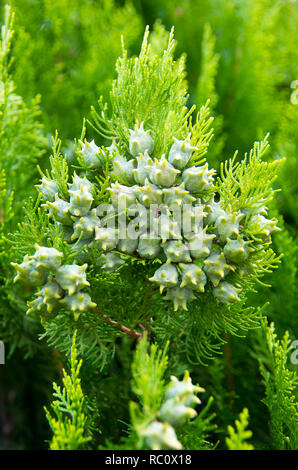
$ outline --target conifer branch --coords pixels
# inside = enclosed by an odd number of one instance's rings
[[[135,339],[140,339],[143,335],[143,333],[140,333],[125,326],[116,321],[99,311],[95,310],[92,311],[95,313],[105,320],[109,324],[117,326],[119,330],[123,332],[129,336]]]

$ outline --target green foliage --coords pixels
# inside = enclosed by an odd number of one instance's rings
[[[231,426],[228,427],[229,437],[226,438],[226,443],[229,450],[252,450],[255,448],[250,444],[245,441],[250,439],[252,435],[251,431],[246,429],[248,425],[248,418],[249,414],[247,409],[243,409],[239,416],[239,420],[235,421],[236,430]]]
[[[297,38],[294,32],[298,14],[297,2],[286,2],[267,0],[233,0],[229,2],[213,1],[188,2],[188,1],[165,0],[155,2],[143,0],[141,4],[147,16],[151,18],[160,17],[166,26],[175,25],[175,33],[178,43],[178,53],[186,53],[190,94],[193,101],[204,93],[201,83],[210,88],[209,94],[217,132],[216,143],[221,142],[219,148],[212,147],[210,159],[215,167],[237,147],[243,153],[248,143],[261,138],[266,132],[270,131],[273,154],[278,158],[285,156],[287,160],[282,169],[282,177],[278,180],[283,190],[279,198],[279,204],[284,214],[291,215],[291,224],[296,217],[294,214],[297,189],[294,176],[296,164],[295,151],[297,144],[297,106],[291,102],[291,85],[297,78],[297,61],[294,57],[297,49]],[[203,45],[194,48],[194,43]],[[216,73],[216,59],[219,55]],[[211,101],[217,101],[214,108]]]
[[[205,407],[197,417],[191,421],[187,419],[197,415],[196,411],[189,406],[202,403],[194,393],[203,392],[202,388],[193,385],[187,371],[185,372],[183,380],[179,381],[176,377],[171,377],[172,382],[166,386],[164,378],[168,363],[167,353],[168,343],[162,351],[153,344],[149,346],[145,334],[137,346],[132,366],[132,390],[138,398],[140,405],[131,402],[130,407],[132,430],[138,439],[136,448],[169,449],[178,449],[182,447],[172,426],[177,427],[177,431],[186,449],[207,449],[213,446],[205,440],[210,432],[217,427],[212,423],[215,413],[210,413],[210,409],[213,399],[209,399]],[[171,415],[171,407],[175,409]]]
[[[121,6],[114,0],[57,0],[53,1],[43,0],[38,1],[38,5],[30,0],[25,0],[20,3],[15,0],[11,0],[12,7],[15,12],[17,31],[14,49],[17,59],[14,65],[16,82],[23,96],[30,97],[37,92],[42,94],[43,118],[47,132],[53,134],[57,128],[64,137],[71,139],[80,132],[82,117],[89,112],[90,106],[101,94],[107,98],[114,75],[114,63],[121,51],[120,37],[124,35],[127,46],[131,46],[139,38],[141,22],[131,2],[127,1]]]
[[[137,347],[132,367],[132,374],[133,378],[132,389],[138,398],[141,404],[141,409],[134,403],[131,404],[132,423],[139,435],[142,435],[142,429],[147,427],[150,422],[155,418],[161,406],[165,390],[164,374],[167,367],[167,358],[166,353],[167,347],[161,350],[154,344],[150,346],[150,351],[148,354],[148,344],[145,334]]]
[[[54,432],[51,448],[160,449],[287,449],[297,449],[297,378],[294,364],[290,364],[291,344],[297,333],[297,243],[297,111],[295,83],[297,79],[297,2],[265,0],[200,1],[148,0],[118,2],[114,0],[12,1],[15,19],[9,8],[3,9],[0,58],[0,339],[6,343],[7,363],[1,372],[0,408],[4,410],[0,419],[0,447],[39,448],[50,432],[40,402],[50,408],[49,386],[64,367],[63,386],[54,385],[54,403],[46,414]],[[182,203],[194,197],[204,208],[203,250],[191,261],[176,262],[188,240],[140,245],[129,239],[120,244],[106,240],[106,234],[99,225],[98,206],[118,198],[122,188],[127,199],[147,197]],[[40,255],[53,247],[62,254],[62,296],[52,310],[57,267],[50,272],[50,282],[35,289],[29,282],[12,282],[29,274],[35,282],[33,267],[42,262]],[[182,184],[207,184],[208,190],[186,196]],[[169,391],[173,386],[192,389],[190,406],[184,394],[171,397]],[[194,383],[204,384],[203,404],[195,409],[200,400],[186,370],[190,371]],[[47,159],[40,158],[48,146],[40,121],[52,140],[52,155]],[[82,298],[70,293],[78,283],[77,274],[87,289]],[[272,326],[258,329],[262,315],[274,322],[279,341]],[[173,152],[174,137],[186,141],[180,155]],[[148,26],[137,58],[142,24],[154,25],[150,34]],[[180,170],[189,172],[178,176],[168,163]],[[145,175],[154,179],[148,186],[142,183]],[[71,351],[71,373],[65,372]],[[197,180],[191,167],[201,167]],[[158,256],[146,258],[151,248]],[[37,167],[43,179],[37,184]],[[40,274],[49,276],[41,263]],[[217,178],[211,167],[220,170]],[[141,169],[142,160],[150,167]],[[24,315],[30,303],[30,315]],[[255,141],[250,152],[245,151]]]
[[[296,174],[297,162],[297,153],[298,143],[297,139],[298,129],[298,106],[289,102],[285,107],[283,114],[282,112],[280,126],[275,138],[275,154],[285,156],[286,160],[281,169],[279,180],[282,190],[280,195],[278,207],[288,222],[293,226],[297,220],[297,197],[298,191]]]
[[[216,87],[216,82],[220,57],[218,53],[215,51],[216,41],[216,37],[211,28],[210,24],[206,23],[204,27],[201,49],[200,71],[196,87],[196,91],[193,95],[198,106],[202,106],[207,100],[210,100],[210,110],[214,119],[213,123],[216,140],[211,141],[208,161],[216,168],[217,168],[223,149],[225,142],[225,136],[223,133],[223,116],[216,111],[216,107],[219,98]]]
[[[49,223],[48,218],[42,209],[38,207],[40,201],[39,199],[34,203],[33,198],[29,198],[23,209],[24,211],[24,215],[23,222],[19,222],[18,228],[15,232],[10,234],[7,241],[12,248],[12,258],[18,261],[28,253],[33,254],[35,242],[36,243],[43,245],[47,239]]]
[[[270,429],[274,448],[279,449],[297,449],[298,421],[298,417],[297,388],[298,380],[296,371],[292,369],[290,364],[288,364],[291,350],[291,340],[287,331],[281,340],[277,339],[273,322],[268,326],[265,319],[262,324],[262,335],[259,336],[256,345],[255,351],[264,385],[265,389],[265,397],[264,402],[268,409],[270,416]]]
[[[52,145],[53,150],[53,154],[49,159],[51,167],[51,179],[56,182],[60,194],[66,199],[68,195],[68,189],[67,185],[68,179],[68,168],[66,156],[63,159],[63,155],[61,153],[61,141],[58,137],[58,133],[56,132],[55,136],[52,140],[53,146]],[[48,172],[46,176],[49,176]]]
[[[25,197],[32,193],[34,179],[37,175],[36,163],[44,153],[45,140],[40,122],[39,97],[34,98],[28,105],[19,94],[14,82],[13,58],[12,54],[14,33],[13,29],[14,15],[10,7],[6,6],[4,10],[4,21],[1,27],[0,52],[0,138],[1,142],[0,159],[0,279],[0,338],[7,343],[7,351],[11,353],[18,347],[22,347],[26,358],[38,349],[35,338],[36,322],[24,320],[24,298],[28,293],[15,288],[12,284],[10,261],[14,260],[14,251],[9,249],[10,246],[5,238],[16,226],[23,214],[22,208]]]
[[[5,234],[5,229],[9,224],[12,220],[14,215],[13,210],[13,199],[14,193],[9,191],[7,187],[7,183],[5,171],[4,169],[0,175],[0,205],[1,209],[0,228],[0,234]]]
[[[84,409],[85,405],[85,401],[84,394],[81,387],[80,370],[82,362],[77,359],[77,351],[75,343],[76,337],[76,332],[73,337],[73,341],[71,350],[70,367],[70,375],[63,369],[63,388],[55,383],[53,385],[54,391],[53,395],[55,399],[51,405],[53,416],[47,408],[45,411],[51,428],[53,432],[53,437],[50,446],[50,450],[74,450],[84,447],[91,437],[85,437],[85,432],[86,418]]]
[[[99,133],[108,138],[116,137],[119,141],[120,147],[128,150],[129,129],[133,129],[136,123],[144,122],[145,128],[151,128],[155,143],[155,152],[158,156],[167,151],[172,142],[173,137],[179,138],[185,136],[188,118],[190,114],[186,106],[187,96],[185,85],[185,66],[183,56],[176,63],[173,59],[173,54],[175,43],[173,36],[173,30],[169,36],[167,47],[162,55],[153,55],[151,45],[148,41],[149,31],[147,28],[144,37],[139,58],[128,58],[127,51],[123,49],[123,54],[116,63],[117,78],[114,82],[110,96],[111,104],[110,117],[107,117],[107,105],[103,105],[102,101],[99,101],[101,115],[93,109],[93,117]]]
[[[214,422],[216,415],[214,412],[210,412],[210,408],[212,407],[214,401],[213,397],[210,397],[207,403],[194,420],[190,421],[180,428],[177,432],[178,437],[182,444],[185,449],[190,450],[213,450],[217,447],[210,440],[210,434],[216,430],[217,426]]]
[[[297,310],[297,244],[292,236],[287,229],[286,225],[279,215],[279,226],[282,230],[275,235],[273,245],[276,251],[283,254],[278,270],[273,273],[266,273],[263,282],[272,286],[269,292],[270,296],[268,300],[268,292],[266,287],[260,287],[256,293],[252,293],[249,297],[249,302],[252,303],[270,302],[266,309],[267,314],[270,320],[274,322],[280,332],[289,331],[291,335],[295,335],[298,327]],[[279,314],[283,311],[283,315]]]
[[[268,136],[266,136],[263,141],[255,143],[253,148],[248,155],[246,154],[240,163],[235,161],[236,155],[231,159],[221,165],[221,180],[218,189],[220,194],[226,202],[226,204],[231,204],[234,210],[245,208],[249,211],[250,218],[261,207],[271,201],[274,192],[272,186],[274,181],[277,177],[277,167],[281,161],[274,161],[269,163],[262,161],[262,157],[268,149]]]
[[[40,97],[35,97],[28,105],[24,102],[22,97],[18,95],[11,74],[11,52],[13,33],[13,24],[14,16],[11,9],[7,6],[5,9],[5,16],[4,23],[1,28],[0,55],[0,134],[1,142],[0,169],[2,173],[6,175],[6,186],[9,191],[8,196],[11,197],[9,192],[14,191],[14,211],[17,213],[34,176],[36,176],[36,163],[40,158],[44,151],[45,140],[42,134],[42,127],[39,122],[40,115],[39,104]]]
[[[240,2],[235,0],[222,4],[220,0],[193,2],[183,0],[177,4],[176,0],[163,0],[158,2],[142,0],[142,6],[151,17],[159,16],[168,28],[174,23],[179,51],[187,52],[191,95],[197,86],[198,78],[205,73],[204,64],[205,49],[193,45],[195,40],[196,45],[206,41],[206,24],[210,25],[211,30],[216,38],[214,52],[220,56],[216,78],[216,91],[218,95],[217,113],[224,114],[224,127],[230,137],[225,143],[229,151],[238,147],[242,153],[248,143],[257,139],[267,130],[274,131],[279,124],[281,105],[287,104],[289,95],[285,89],[297,76],[297,61],[293,59],[297,45],[295,34],[291,34],[291,41],[287,41],[287,30],[289,35],[294,31],[297,15],[297,4],[293,2],[274,2],[270,0],[244,0]],[[210,51],[213,41],[208,41]]]
[[[216,38],[212,32],[210,25],[206,23],[202,40],[202,51],[201,68],[197,86],[197,92],[196,101],[199,105],[203,105],[210,98],[212,110],[216,106],[218,98],[216,92],[215,83],[218,67],[219,58],[219,54],[214,51],[215,48]]]
[[[173,32],[169,34],[167,49],[158,56],[152,54],[146,29],[140,55],[135,59],[129,59],[125,50],[117,63],[118,78],[114,83],[111,94],[111,117],[107,119],[104,110],[101,115],[93,114],[99,130],[115,139],[114,144],[124,152],[128,159],[133,153],[131,140],[135,138],[145,139],[142,145],[149,145],[148,151],[157,157],[147,171],[152,182],[160,187],[171,186],[180,170],[175,169],[163,155],[170,145],[174,136],[183,137],[189,136],[186,142],[190,146],[187,167],[180,179],[193,194],[200,194],[198,201],[208,216],[205,228],[213,233],[206,236],[217,243],[201,255],[191,252],[195,263],[204,269],[211,282],[203,296],[196,296],[188,289],[175,284],[161,284],[162,287],[175,286],[168,290],[166,299],[173,299],[175,311],[182,308],[187,309],[187,300],[197,299],[192,304],[192,316],[184,316],[177,312],[176,321],[169,327],[166,313],[169,309],[164,305],[157,309],[158,293],[153,289],[151,304],[152,331],[156,332],[157,337],[167,339],[177,337],[183,322],[184,352],[199,362],[212,356],[223,342],[223,333],[237,334],[255,326],[259,315],[259,310],[244,306],[246,291],[252,288],[258,278],[276,266],[278,259],[269,247],[271,242],[270,233],[276,230],[276,222],[259,215],[267,212],[265,205],[271,200],[274,193],[272,184],[276,176],[277,161],[269,164],[260,159],[268,146],[267,141],[255,144],[253,150],[239,163],[232,159],[213,187],[214,170],[208,170],[208,165],[198,167],[207,151],[212,134],[211,123],[207,106],[202,106],[193,123],[191,116],[194,110],[187,111],[183,59],[174,62],[172,56],[174,45]],[[53,154],[50,159],[51,171],[43,176],[58,189],[53,203],[54,193],[49,196],[42,194],[52,220],[47,229],[40,230],[42,221],[47,219],[38,209],[35,223],[31,212],[30,232],[26,234],[26,223],[16,236],[23,247],[30,241],[29,255],[34,249],[32,233],[39,241],[41,237],[64,254],[64,263],[70,265],[66,257],[88,262],[88,285],[98,286],[93,298],[99,310],[82,315],[85,326],[94,319],[98,325],[96,344],[106,342],[107,335],[100,325],[101,319],[106,319],[123,333],[127,332],[138,338],[139,323],[148,323],[149,312],[131,305],[139,306],[148,295],[147,286],[143,281],[147,268],[150,275],[156,261],[164,263],[164,255],[158,255],[154,261],[141,258],[140,251],[127,254],[120,249],[116,241],[103,242],[108,232],[98,226],[100,221],[95,214],[101,208],[95,206],[98,183],[103,175],[111,175],[115,179],[115,173],[101,165],[87,173],[90,180],[73,175],[73,183],[68,182],[69,170],[66,159],[61,153],[61,143],[57,136],[53,141]],[[221,250],[230,237],[240,236],[240,228],[253,254],[238,266],[227,262]],[[46,324],[46,337],[55,339],[53,344],[58,345],[65,351],[64,339],[57,333],[55,316],[61,313],[49,311],[43,319]],[[132,203],[137,199],[132,192],[136,186],[122,185],[117,181],[108,188],[113,206],[124,187],[124,197],[131,193]],[[71,224],[84,224],[84,216],[96,219],[89,234],[72,234]],[[113,271],[125,263],[127,268],[122,267],[119,277],[123,280],[122,291],[114,282]],[[129,131],[137,122],[148,123],[153,138],[141,127],[136,127],[129,138]],[[98,146],[93,142],[88,151],[107,154],[111,149]],[[105,289],[106,279],[110,279],[111,287],[104,297],[100,296],[100,289]],[[191,180],[194,169],[200,171],[201,185],[197,188],[199,178]],[[219,285],[222,290],[220,296],[214,289],[226,275],[228,281]],[[138,296],[134,294],[136,286],[131,275],[139,279]],[[84,256],[80,258],[79,242],[83,237]],[[215,192],[220,198],[219,202],[210,201],[210,196]],[[124,306],[123,313],[120,307],[125,297],[132,300]],[[136,163],[121,157],[126,165]],[[115,308],[115,294],[119,299],[118,308]],[[243,292],[240,300],[237,294],[242,286]],[[111,158],[113,166],[117,157],[113,154]],[[72,330],[74,325],[69,325],[64,331]],[[60,213],[55,203],[63,206]],[[161,193],[170,189],[156,189]],[[175,142],[171,147],[169,160],[174,147]],[[70,302],[64,302],[66,311]],[[111,340],[112,345],[115,340],[115,335]],[[65,316],[66,323],[71,319]]]
[[[194,103],[198,87],[201,82],[208,83],[216,95],[217,104],[212,110],[216,139],[210,146],[208,159],[217,169],[223,160],[238,148],[240,153],[245,152],[248,142],[261,139],[269,130],[272,152],[264,155],[266,160],[286,158],[279,171],[278,187],[282,189],[273,204],[284,217],[285,223],[283,234],[279,236],[280,241],[284,236],[287,229],[295,237],[297,229],[297,157],[297,104],[295,104],[293,88],[298,75],[297,62],[294,58],[297,50],[297,36],[294,32],[298,16],[297,2],[277,2],[270,0],[233,0],[229,2],[211,1],[190,2],[186,0],[178,3],[174,0],[165,0],[157,2],[142,0],[142,5],[145,16],[151,19],[159,16],[167,27],[175,24],[175,34],[178,44],[177,52],[187,53],[187,70],[191,98]],[[281,318],[279,305],[288,305],[288,289],[281,289],[288,284],[282,281],[283,271],[278,271],[274,274],[266,277],[266,281],[276,286],[265,294],[264,289],[251,298],[252,304],[261,306],[269,299],[271,304],[270,313],[274,319]],[[295,240],[290,241],[288,236],[286,245],[277,247],[273,241],[277,254],[286,253],[282,269],[287,273],[294,270],[298,259],[290,255],[295,253]],[[217,74],[213,64],[218,53]],[[207,55],[210,60],[205,64]]]

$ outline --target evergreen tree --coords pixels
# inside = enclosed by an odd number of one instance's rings
[[[0,54],[1,140],[0,171],[0,339],[4,341],[8,355],[1,379],[0,406],[3,426],[0,447],[67,449],[181,449],[214,450],[295,449],[297,445],[297,374],[295,369],[296,299],[295,193],[296,107],[288,97],[296,73],[295,46],[284,40],[285,31],[294,32],[297,4],[262,0],[225,3],[218,15],[219,2],[145,2],[126,3],[120,7],[115,1],[74,1],[56,2],[39,1],[40,9],[31,1],[11,2],[16,12],[16,35],[13,43],[11,8],[4,9]],[[142,17],[154,27],[146,28],[139,56],[131,56],[127,50],[136,51]],[[41,157],[50,150],[45,133],[54,133],[50,158]],[[168,33],[162,22],[176,25],[177,45],[173,29]],[[37,91],[42,93],[41,116]],[[265,315],[275,323],[268,326]]]

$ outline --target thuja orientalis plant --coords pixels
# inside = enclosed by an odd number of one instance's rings
[[[98,413],[96,393],[92,392],[89,401],[83,397],[79,376],[81,364],[77,360],[77,354],[81,355],[88,376],[107,369],[115,355],[129,351],[132,362],[132,389],[141,404],[130,403],[131,432],[123,444],[124,448],[179,449],[192,445],[208,448],[203,436],[212,429],[211,418],[204,417],[212,402],[196,418],[195,406],[201,402],[196,393],[205,391],[193,383],[187,371],[180,381],[175,375],[166,383],[167,353],[174,363],[182,359],[183,364],[206,361],[218,351],[228,335],[237,335],[257,326],[261,312],[246,304],[246,296],[279,261],[271,247],[271,235],[278,230],[276,218],[270,216],[270,203],[274,196],[273,185],[280,161],[265,162],[261,159],[269,147],[267,136],[240,159],[237,154],[222,164],[219,175],[208,164],[208,147],[213,135],[207,101],[196,113],[195,106],[188,110],[184,58],[173,60],[174,44],[173,31],[169,34],[167,48],[159,55],[152,49],[147,28],[138,58],[129,58],[125,49],[116,64],[117,77],[112,86],[109,106],[101,100],[92,110],[92,121],[84,122],[81,136],[76,140],[71,160],[61,152],[62,144],[57,133],[54,139],[49,171],[42,172],[36,204],[27,204],[27,218],[7,240],[14,248],[14,281],[26,287],[28,315],[40,319],[45,331],[43,337],[61,353],[71,353],[71,375],[64,374],[64,389],[55,386],[54,418],[47,410],[47,415],[54,433],[52,448],[78,448],[96,440],[95,422]],[[248,415],[245,409],[237,426],[239,435],[230,429],[229,448],[245,441],[251,434],[245,430]],[[187,443],[187,435],[178,430],[194,424],[200,427],[196,444]],[[95,132],[108,142],[102,146],[96,143],[96,138],[86,139],[87,133]],[[131,347],[137,339],[136,353],[131,356]],[[34,230],[28,230],[29,219],[34,225]],[[84,427],[89,435],[84,437]]]

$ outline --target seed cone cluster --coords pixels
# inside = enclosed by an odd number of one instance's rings
[[[26,255],[21,264],[11,263],[17,271],[14,281],[21,280],[26,283],[33,286],[39,286],[40,290],[36,293],[36,297],[32,302],[28,302],[29,309],[26,311],[29,314],[34,311],[41,313],[51,313],[60,305],[64,305],[69,310],[73,312],[77,319],[80,312],[96,306],[88,294],[82,291],[89,284],[86,278],[86,274],[87,264],[80,266],[76,264],[66,265],[61,265],[63,254],[54,248],[43,247],[36,244],[36,252],[31,256]]]
[[[126,255],[131,255],[148,261],[159,260],[161,264],[148,279],[159,287],[164,299],[172,301],[175,310],[182,308],[186,310],[188,302],[203,294],[209,285],[216,300],[225,303],[240,301],[241,287],[232,280],[231,274],[244,272],[252,252],[251,239],[247,239],[245,224],[253,226],[255,236],[263,242],[269,241],[271,233],[277,230],[276,221],[267,219],[267,207],[261,207],[252,218],[246,219],[246,209],[234,212],[230,206],[226,207],[221,200],[217,200],[214,182],[215,170],[209,169],[207,163],[200,166],[192,163],[196,147],[191,144],[191,134],[184,140],[175,139],[167,155],[163,154],[158,160],[154,155],[154,139],[142,124],[129,132],[129,155],[121,155],[115,142],[106,151],[110,154],[111,170],[114,181],[108,189],[115,216],[115,223],[112,227],[106,225],[106,217],[101,216],[100,206],[95,207],[96,186],[85,177],[74,175],[69,186],[69,200],[62,199],[55,181],[43,177],[39,188],[49,215],[61,225],[66,240],[78,249],[77,261],[86,262],[83,250],[96,249],[99,253],[96,265],[107,272],[112,273],[125,263]],[[78,276],[76,265],[66,267],[55,280],[63,291],[69,292],[63,301],[72,311],[80,310],[77,305],[86,306],[90,305],[89,295],[79,299],[81,285],[70,275]],[[95,170],[103,166],[104,152],[93,142],[89,142],[81,143],[80,158],[84,160],[86,165]],[[22,264],[14,266],[19,270],[25,262],[26,275],[16,277],[26,277],[34,285],[39,283],[43,274],[38,271],[32,259],[26,258]],[[138,221],[131,231],[129,223],[137,217]],[[38,307],[45,302],[39,300],[34,302]],[[121,224],[124,216],[126,223],[125,230]],[[38,298],[44,298],[44,292]],[[60,295],[58,290],[55,295]]]
[[[155,420],[149,424],[143,432],[146,443],[150,449],[154,450],[177,449],[182,449],[182,444],[178,441],[174,427],[182,425],[189,419],[198,415],[193,407],[201,403],[200,399],[197,397],[197,393],[206,391],[202,388],[193,384],[188,372],[186,370],[183,380],[179,381],[175,376],[171,376],[171,381],[167,389],[164,397],[164,401],[159,412],[159,420]]]

